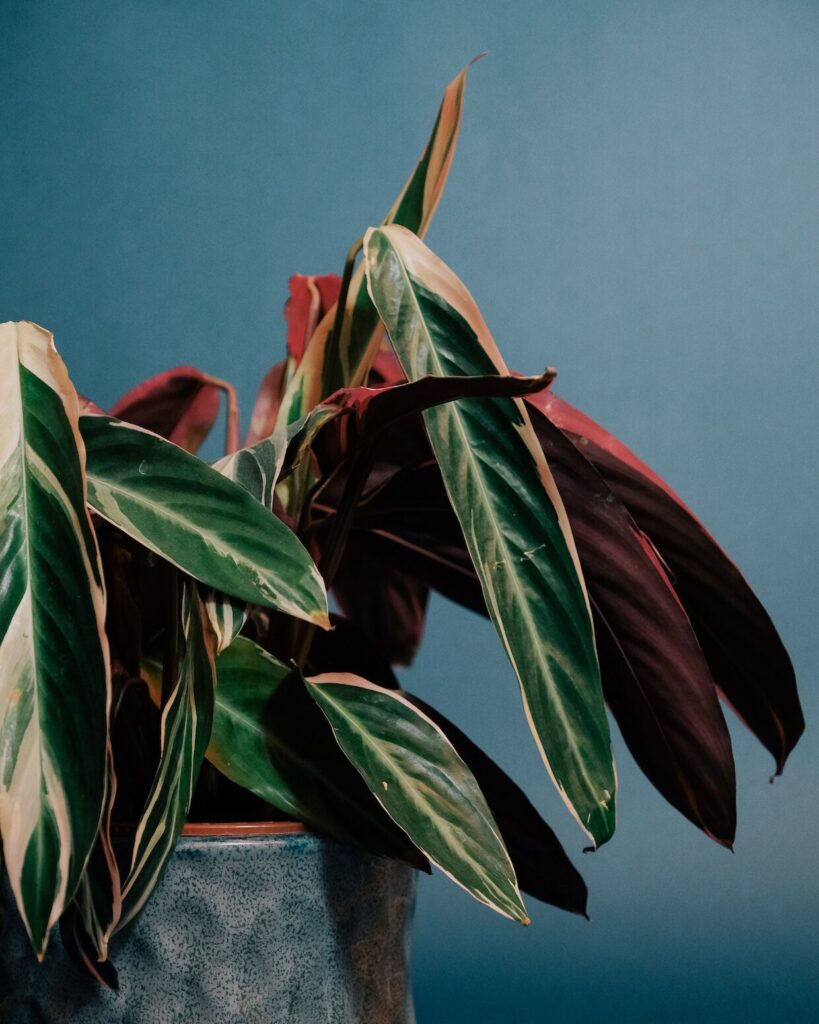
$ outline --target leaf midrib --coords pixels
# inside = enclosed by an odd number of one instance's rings
[[[534,639],[532,646],[536,652],[537,662],[541,669],[541,676],[552,696],[552,706],[556,706],[559,719],[566,728],[566,732],[573,737],[572,746],[575,761],[591,791],[596,807],[600,807],[596,792],[579,754],[579,747],[575,739],[575,730],[569,729],[565,711],[554,686],[543,658],[539,635],[521,589],[517,575],[514,571],[506,575],[512,578],[518,606],[522,608],[528,632]],[[409,274],[399,253],[388,239],[388,243],[395,254],[419,322],[427,339],[429,355],[440,375],[446,375],[437,355],[432,336],[429,332]],[[478,478],[479,487],[489,508],[493,509],[482,477],[470,445],[468,436],[455,402],[441,411],[441,415],[451,415],[461,438],[466,454],[467,462],[472,466],[472,474]],[[513,562],[504,535],[498,528],[494,512],[489,516],[493,531],[506,557],[507,564],[511,566]],[[510,649],[509,655],[518,677],[522,694],[528,707],[529,701],[523,681],[517,669],[514,657]],[[551,763],[539,735],[535,729],[536,740],[544,761]],[[570,805],[581,827],[594,839],[586,823],[581,821],[579,815]],[[449,494],[448,480],[444,479]],[[561,792],[566,793],[561,785]]]
[[[342,702],[334,701],[329,695],[326,699],[330,702],[338,714],[349,723],[353,731],[361,737],[366,748],[384,750],[384,760],[392,772],[394,778],[411,777],[391,754],[388,748],[373,742],[367,743],[369,735],[353,715],[346,711]],[[425,819],[442,820],[447,827],[444,834],[453,829],[453,824],[435,812],[435,807],[423,799],[422,794],[415,796],[416,790],[405,785],[401,787],[403,793],[409,793],[410,801],[416,809]],[[486,878],[486,869],[469,854],[467,860],[477,871],[478,877]],[[470,801],[470,805],[497,839],[497,833],[492,824]],[[449,838],[446,845],[454,854],[463,856],[463,851],[467,848],[462,844],[455,846]],[[505,858],[514,878],[514,869],[502,842],[498,839],[501,853]],[[430,852],[419,845],[419,849],[437,864],[437,860]],[[379,803],[383,803],[381,798],[375,790],[371,790]],[[312,685],[321,686],[327,684],[313,683]],[[424,813],[429,807],[431,814]],[[416,841],[410,836],[411,841]]]

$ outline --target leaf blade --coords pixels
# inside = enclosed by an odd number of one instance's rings
[[[145,546],[202,582],[241,599],[267,605],[322,626],[328,625],[324,585],[309,555],[292,532],[242,488],[196,458],[151,433],[105,417],[81,417],[81,428],[88,452],[89,502],[96,511]]]
[[[210,432],[218,416],[220,401],[220,389],[207,375],[194,367],[182,366],[158,374],[141,383],[119,399],[111,409],[111,415],[156,433],[192,453],[196,452]]]
[[[308,678],[308,690],[330,722],[339,745],[367,783],[374,796],[428,858],[471,895],[506,916],[526,924],[529,920],[519,894],[512,864],[486,802],[471,772],[437,725],[402,695],[350,674],[330,673]]]
[[[328,725],[306,691],[300,675],[245,637],[238,637],[217,659],[217,688],[213,731],[207,757],[226,776],[300,822],[343,841],[356,843],[423,867],[416,850],[379,807],[360,778],[338,748]]]
[[[636,761],[661,794],[679,811],[718,843],[731,847],[736,831],[736,786],[731,741],[708,666],[690,622],[657,555],[628,512],[580,451],[544,416],[533,409],[532,423],[551,465],[573,527],[598,626],[596,636],[601,659],[604,696]]]
[[[7,870],[22,918],[37,955],[44,955],[49,930],[73,895],[95,839],[103,808],[111,683],[107,639],[104,632],[105,598],[98,547],[86,506],[85,452],[78,428],[78,398],[49,333],[30,323],[0,326],[0,394],[4,414],[0,426],[0,706],[0,824]]]
[[[514,867],[521,891],[566,911],[587,917],[587,888],[581,876],[566,854],[554,833],[514,781],[466,735],[439,712],[415,696],[407,695],[408,699],[437,724],[474,775],[496,821]]]
[[[613,834],[616,781],[586,592],[564,508],[521,401],[508,399],[457,402],[424,413],[424,422],[453,507],[459,519],[493,621],[518,678],[529,722],[542,758],[566,804],[597,846]],[[398,227],[370,229],[364,244],[369,290],[408,378],[504,373],[505,366],[472,298],[454,274],[412,234]]]
[[[797,690],[793,665],[771,619],[738,568],[668,484],[604,428],[552,392],[543,392],[534,402],[576,444],[626,506],[640,528],[647,534],[673,575],[675,587],[685,607],[721,695],[775,759],[777,775],[782,772],[786,760],[804,730],[804,718]]]
[[[279,411],[280,422],[292,423],[314,407],[322,399],[340,388],[364,384],[371,364],[381,343],[379,323],[368,294],[363,269],[359,266],[351,280],[340,337],[337,346],[332,346],[332,333],[335,316],[335,304],[326,314],[312,335],[301,362],[287,389]],[[430,137],[412,173],[384,219],[384,224],[400,224],[423,237],[439,204],[448,177],[457,143],[468,72],[474,59],[446,87]]]
[[[122,908],[114,930],[121,930],[140,913],[158,883],[184,824],[193,796],[194,789],[210,738],[213,723],[216,679],[215,660],[215,638],[210,629],[204,607],[195,583],[188,581],[184,587],[180,620],[180,636],[184,645],[180,659],[178,676],[162,710],[160,758],[153,784],[135,835],[129,871],[122,884]]]

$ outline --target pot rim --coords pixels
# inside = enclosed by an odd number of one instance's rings
[[[181,833],[183,837],[214,837],[218,836],[235,838],[274,835],[304,834],[310,831],[304,824],[293,821],[269,821],[267,822],[220,822],[186,823]]]

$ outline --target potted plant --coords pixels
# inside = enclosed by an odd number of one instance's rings
[[[0,816],[5,878],[0,984],[7,1020],[411,1021],[405,962],[414,868],[438,867],[480,901],[518,922],[529,921],[521,893],[585,914],[586,887],[547,825],[511,779],[450,722],[397,686],[393,665],[410,662],[422,636],[428,593],[433,589],[490,618],[512,663],[533,737],[553,781],[593,848],[607,842],[615,827],[616,780],[605,707],[607,703],[637,763],[665,798],[714,840],[730,848],[735,832],[735,770],[720,695],[773,755],[779,773],[804,726],[790,661],[767,614],[731,561],[670,487],[613,436],[553,393],[553,370],[527,377],[510,374],[468,290],[422,241],[443,191],[457,141],[466,69],[449,85],[422,157],[386,218],[351,247],[342,275],[291,278],[286,357],[264,377],[241,448],[237,402],[231,385],[188,367],[162,373],[129,393],[107,414],[77,393],[48,332],[28,322],[0,327]],[[218,417],[221,394],[227,395],[226,455],[210,466],[195,454]]]

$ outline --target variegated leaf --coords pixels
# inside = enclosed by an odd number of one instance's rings
[[[94,510],[145,546],[204,583],[243,600],[257,602],[326,627],[328,623],[324,585],[310,557],[295,535],[275,516],[238,485],[189,454],[149,432],[107,417],[81,417],[81,428],[88,452],[88,499]]]
[[[541,753],[564,800],[597,846],[614,832],[616,782],[595,647],[590,609],[575,546],[561,500],[521,400],[499,398],[456,402],[423,413],[426,428],[480,581],[490,614],[520,682],[526,712]],[[453,273],[412,232],[393,226],[370,230],[365,237],[365,262],[370,293],[410,381],[429,374],[444,376],[500,374],[508,372],[471,295]]]
[[[157,884],[184,824],[212,730],[216,679],[215,660],[215,641],[196,585],[188,582],[183,591],[180,625],[181,646],[177,679],[162,708],[160,760],[149,797],[137,829],[128,873],[122,886],[122,912],[115,929],[120,930],[138,915]]]
[[[244,602],[218,591],[209,590],[205,599],[205,607],[208,618],[216,639],[216,650],[218,654],[226,649],[240,633],[248,614],[248,603]]]
[[[287,450],[288,432],[280,430],[249,447],[245,447],[215,462],[213,466],[219,473],[236,483],[267,509],[272,511],[275,486],[279,479]]]
[[[309,678],[307,687],[330,723],[339,744],[383,807],[428,858],[475,898],[514,920],[528,923],[512,865],[497,826],[474,777],[438,725],[402,695],[347,673],[329,673]]]
[[[0,648],[0,825],[5,863],[19,911],[38,957],[44,954],[49,931],[73,895],[93,845],[101,816],[105,792],[110,677],[107,640],[104,631],[105,597],[97,544],[86,506],[85,450],[78,426],[78,398],[49,333],[31,323],[10,323],[0,326]]]
[[[240,486],[269,510],[273,511],[276,486],[293,471],[306,454],[315,435],[327,420],[337,415],[333,408],[318,407],[300,421],[286,428],[280,428],[257,442],[217,461],[212,468]],[[247,603],[213,590],[206,603],[208,615],[217,636],[217,651],[225,650],[242,629],[248,613]]]
[[[335,344],[332,339],[336,311],[335,306],[328,311],[315,330],[298,368],[288,386],[279,411],[279,423],[291,423],[299,419],[322,399],[340,388],[363,385],[382,340],[378,317],[368,295],[363,269],[359,267],[351,279],[340,336]],[[384,220],[384,224],[399,224],[423,237],[436,210],[444,189],[456,147],[468,72],[468,66],[460,72],[446,88],[431,135],[412,174]]]
[[[557,837],[520,788],[501,768],[456,726],[428,704],[411,695],[407,695],[409,700],[438,725],[472,772],[496,821],[514,867],[519,887],[522,892],[564,910],[587,917],[587,888],[581,876],[563,849]]]
[[[393,824],[339,749],[327,723],[306,692],[300,673],[285,665],[250,640],[239,637],[216,661],[218,681],[213,731],[207,757],[223,774],[292,817],[332,836],[423,867],[425,863],[403,832]]]
[[[87,863],[69,912],[69,922],[66,930],[61,931],[64,940],[72,943],[73,952],[84,963],[89,949],[95,950],[95,958],[101,962],[107,959],[109,937],[120,916],[122,907],[122,881],[114,847],[112,828],[114,807],[117,793],[117,779],[114,764],[113,745],[109,739],[107,762],[107,788],[105,804],[96,842]]]

